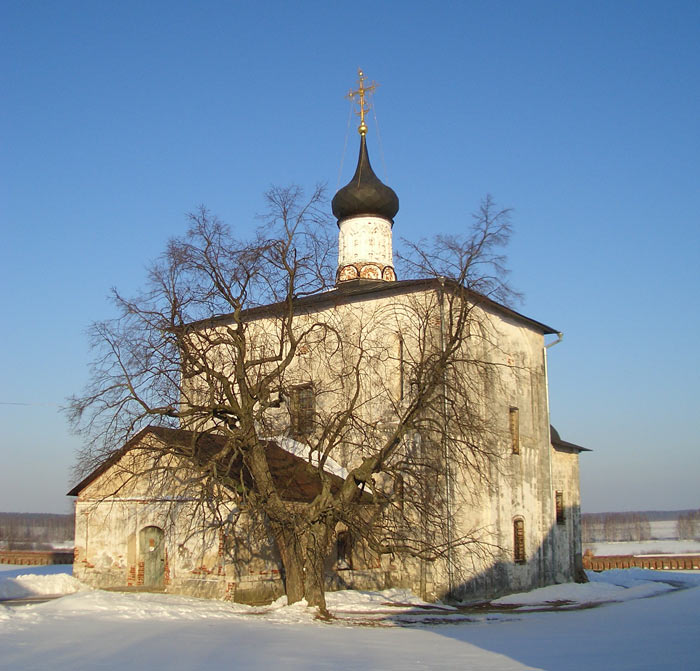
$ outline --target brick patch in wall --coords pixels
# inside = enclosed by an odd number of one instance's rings
[[[169,565],[168,552],[166,547],[164,561],[164,586],[168,586],[170,583],[170,569]]]
[[[227,582],[226,591],[225,590],[224,601],[233,601],[235,593],[236,586],[236,582]]]

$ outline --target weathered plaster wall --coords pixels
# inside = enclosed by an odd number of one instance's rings
[[[555,564],[555,578],[557,582],[579,578],[583,569],[582,562],[579,463],[579,456],[578,451],[564,448],[553,448],[553,492],[562,492],[564,508],[564,521],[553,526],[553,537]]]
[[[336,570],[334,556],[329,561],[330,584],[335,587],[382,588],[394,585],[407,586],[428,597],[481,598],[573,578],[580,550],[578,514],[578,457],[554,453],[549,443],[549,424],[543,335],[537,329],[491,308],[475,307],[474,332],[464,348],[461,372],[477,389],[475,400],[484,421],[483,447],[491,455],[482,473],[466,466],[448,443],[444,452],[450,471],[437,484],[451,522],[451,541],[464,537],[469,543],[430,563],[398,555],[356,561],[351,569]],[[364,424],[362,433],[349,433],[331,458],[350,469],[382,436],[411,393],[410,369],[428,347],[439,346],[440,313],[438,291],[423,291],[358,298],[297,315],[294,327],[298,333],[316,323],[329,327],[312,329],[300,346],[293,364],[281,374],[280,390],[305,382],[315,384],[317,421],[322,427],[347,401],[349,386],[359,381],[358,416]],[[138,531],[146,525],[161,526],[163,518],[170,520],[164,536],[168,555],[167,590],[253,601],[281,594],[280,567],[268,542],[248,536],[244,522],[237,527],[236,538],[190,536],[193,517],[185,502],[150,502],[146,485],[136,485],[128,501],[117,501],[103,482],[81,494],[76,511],[76,575],[96,584],[128,585],[138,581]],[[264,317],[247,323],[248,340],[261,355],[285,355],[285,343],[276,320]],[[284,402],[261,419],[260,435],[276,436],[289,426],[289,410]],[[571,511],[563,528],[555,524],[554,491],[562,487]],[[525,562],[514,563],[514,519],[523,519],[525,532]],[[218,358],[222,367],[233,366],[233,354],[219,347],[210,350],[209,356]],[[518,454],[513,451],[510,408],[518,408]],[[186,390],[185,399],[205,393],[206,385],[194,377]],[[259,366],[259,375],[275,364],[274,360]]]

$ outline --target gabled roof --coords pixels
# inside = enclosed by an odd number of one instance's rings
[[[336,306],[362,300],[429,290],[438,291],[443,288],[450,290],[460,289],[459,285],[454,280],[433,278],[392,281],[358,279],[344,282],[332,290],[295,299],[295,306],[298,312]],[[557,329],[532,319],[477,292],[460,287],[474,304],[489,308],[505,316],[532,328],[544,335],[560,333]],[[287,305],[284,301],[250,308],[240,312],[240,319],[251,320],[282,315]],[[209,328],[234,322],[234,314],[221,314],[188,324],[189,328]]]
[[[550,429],[551,443],[554,448],[566,451],[574,451],[578,452],[587,451],[592,451],[591,449],[587,448],[562,440],[557,430],[550,424]]]
[[[220,434],[204,433],[196,433],[188,430],[154,426],[148,426],[131,438],[123,447],[116,451],[98,467],[68,492],[67,496],[77,496],[90,484],[116,464],[127,452],[138,447],[147,436],[153,436],[163,442],[175,453],[199,461],[203,463],[217,454],[226,444],[226,437]],[[278,491],[284,500],[299,502],[311,502],[321,490],[321,480],[318,470],[304,459],[283,449],[272,439],[264,442],[269,468]],[[238,454],[229,467],[229,477],[241,477],[246,486],[252,486],[252,477]],[[338,492],[344,481],[342,477],[325,471],[324,476],[331,480],[331,491]],[[360,501],[368,502],[372,499],[368,493],[362,493]]]

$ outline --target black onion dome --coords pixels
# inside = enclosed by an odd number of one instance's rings
[[[382,183],[373,171],[369,159],[366,144],[366,137],[362,135],[357,167],[354,175],[350,182],[336,193],[332,201],[332,212],[339,222],[350,217],[363,215],[368,216],[376,215],[393,222],[393,218],[399,210],[399,200],[394,190]]]

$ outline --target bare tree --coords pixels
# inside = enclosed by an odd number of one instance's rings
[[[676,525],[677,535],[680,540],[688,539],[696,539],[700,530],[700,510],[697,510],[679,514]]]
[[[498,551],[483,529],[454,526],[455,497],[486,490],[498,463],[488,397],[499,377],[486,351],[498,347],[485,312],[492,300],[504,301],[512,296],[504,282],[503,260],[498,251],[509,238],[508,212],[485,200],[467,234],[407,246],[401,260],[406,273],[419,279],[398,297],[366,303],[342,302],[348,288],[328,292],[335,269],[335,235],[322,211],[323,189],[317,188],[308,199],[296,187],[271,189],[266,195],[268,211],[254,240],[238,241],[228,228],[204,210],[192,215],[186,236],[171,241],[162,257],[151,267],[146,291],[132,299],[113,291],[118,317],[91,327],[96,356],[88,390],[70,400],[71,421],[88,439],[78,461],[81,474],[94,469],[146,425],[184,427],[195,436],[212,435],[219,439],[200,452],[193,441],[187,487],[196,491],[213,524],[232,528],[238,518],[217,514],[221,500],[236,491],[238,508],[257,521],[273,539],[284,569],[285,588],[290,604],[303,598],[324,610],[325,563],[339,535],[359,539],[372,554],[394,553],[426,559],[449,557],[454,547],[469,546],[476,554]],[[319,487],[312,499],[302,504],[286,498],[272,472],[267,441],[280,435],[304,444]],[[169,448],[161,447],[153,466],[162,487],[172,487]],[[344,309],[325,309],[329,301],[342,304]],[[458,571],[456,559],[447,563]]]

